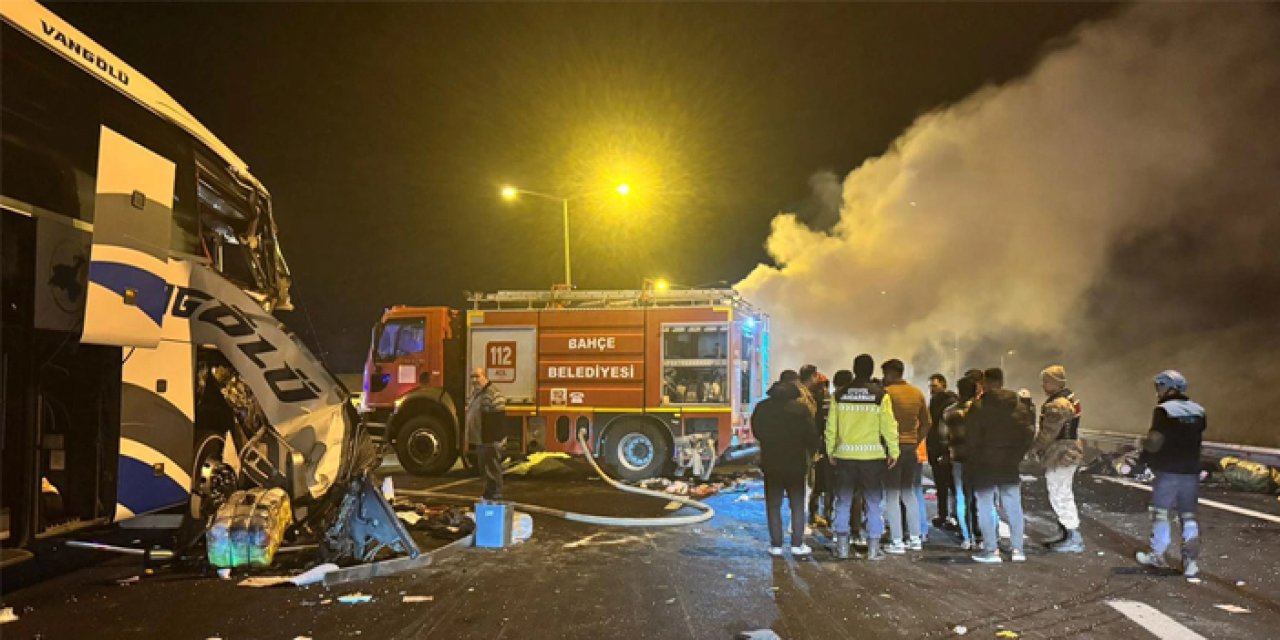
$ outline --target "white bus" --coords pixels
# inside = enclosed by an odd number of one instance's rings
[[[0,347],[1,456],[0,537],[8,558],[28,555],[17,550],[31,540],[190,503],[195,514],[243,478],[287,488],[301,517],[353,470],[356,423],[342,386],[270,313],[289,308],[289,273],[278,244],[270,196],[244,162],[159,87],[47,9],[30,0],[4,0],[0,38],[0,164],[3,331]],[[223,447],[229,433],[235,447]]]

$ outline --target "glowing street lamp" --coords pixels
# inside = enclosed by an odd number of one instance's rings
[[[510,201],[514,201],[521,195],[525,195],[560,202],[562,211],[564,239],[565,283],[571,290],[572,287],[570,249],[569,221],[569,203],[571,199],[579,199],[594,193],[589,193],[566,197],[547,194],[520,188],[508,185],[501,188],[501,198]],[[614,189],[619,195],[628,196],[631,190],[629,184],[620,184]]]

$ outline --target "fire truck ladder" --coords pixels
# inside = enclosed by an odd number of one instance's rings
[[[744,300],[736,290],[729,288],[708,289],[630,290],[590,290],[576,291],[554,290],[530,290],[500,291],[492,293],[468,293],[468,300],[474,310],[533,309],[563,309],[640,308],[727,306],[756,315],[762,315],[758,310]]]

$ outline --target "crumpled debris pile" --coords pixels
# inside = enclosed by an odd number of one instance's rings
[[[1133,445],[1127,445],[1112,453],[1105,453],[1101,454],[1089,464],[1087,470],[1092,474],[1134,479],[1143,482],[1151,482],[1154,477],[1145,464],[1138,461],[1141,453],[1139,448]]]
[[[738,473],[733,475],[714,476],[707,481],[689,480],[673,480],[666,478],[650,478],[633,484],[642,488],[680,496],[687,496],[699,499],[704,499],[719,493],[737,493],[746,492],[754,484],[760,482],[750,473]]]
[[[422,531],[436,538],[452,540],[461,538],[474,532],[475,526],[474,519],[466,509],[454,506],[425,504],[398,497],[393,504],[397,517],[411,530]]]
[[[1274,468],[1264,464],[1241,459],[1233,456],[1225,456],[1219,460],[1218,465],[1221,471],[1213,474],[1217,480],[1236,490],[1257,493],[1272,493],[1280,491],[1280,468]]]

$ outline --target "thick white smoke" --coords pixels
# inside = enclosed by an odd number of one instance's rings
[[[1075,387],[1089,390],[1092,428],[1143,429],[1152,404],[1149,377],[1162,368],[1183,368],[1216,419],[1214,401],[1239,403],[1234,390],[1213,386],[1224,371],[1269,367],[1280,357],[1280,304],[1265,296],[1280,290],[1280,100],[1280,10],[1264,5],[1142,5],[1106,21],[1083,26],[1019,80],[979,91],[956,104],[920,117],[882,156],[868,160],[845,178],[839,220],[830,232],[811,229],[790,213],[777,216],[766,246],[776,266],[760,265],[737,287],[773,316],[774,361],[788,367],[813,361],[826,370],[848,367],[853,354],[870,352],[879,360],[897,356],[912,364],[917,381],[932,372],[997,365],[1001,354],[1014,349],[1007,364],[1016,384],[1035,385],[1038,369],[1058,359],[1066,363]],[[1214,438],[1277,445],[1276,424],[1253,424],[1255,410],[1234,407]],[[1248,359],[1223,366],[1207,343],[1221,336],[1231,349],[1217,357]],[[1204,289],[1240,286],[1239,296],[1214,296]]]

